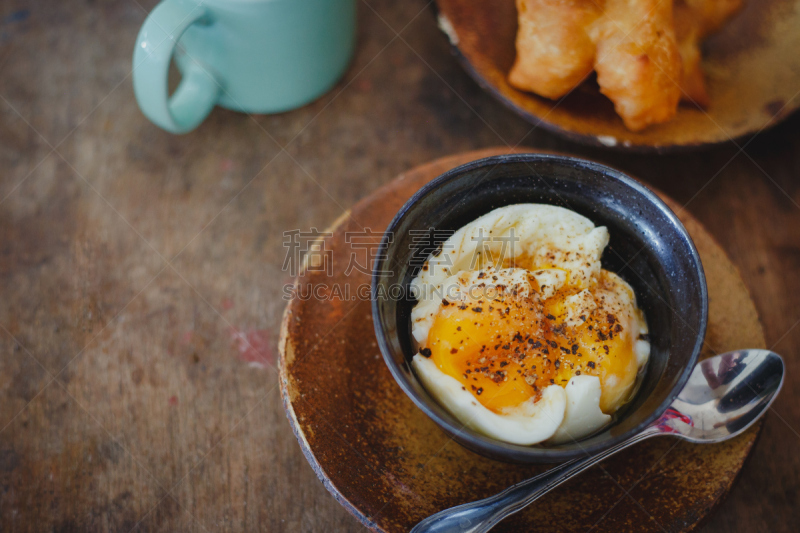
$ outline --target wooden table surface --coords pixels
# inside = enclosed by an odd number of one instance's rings
[[[358,531],[362,528],[326,491],[304,459],[283,413],[274,363],[286,282],[284,231],[326,227],[354,202],[410,167],[455,152],[506,144],[570,152],[614,165],[666,192],[693,213],[722,244],[750,287],[771,348],[785,356],[789,370],[783,392],[766,420],[763,433],[733,492],[705,525],[705,531],[794,531],[800,516],[800,391],[800,275],[800,116],[744,143],[675,156],[630,155],[580,147],[533,128],[482,91],[458,66],[436,24],[434,12],[423,0],[359,2],[358,52],[344,79],[326,96],[303,109],[279,115],[251,117],[217,109],[198,130],[184,136],[170,136],[148,122],[135,105],[130,78],[133,39],[155,0],[79,1],[0,0],[0,507],[0,531]]]

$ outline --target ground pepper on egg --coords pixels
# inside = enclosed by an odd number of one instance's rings
[[[621,384],[625,389],[636,376],[637,366],[632,346],[634,339],[607,304],[603,294],[594,299],[595,308],[585,310],[579,317],[580,324],[568,325],[564,301],[581,290],[576,287],[564,287],[546,301],[540,298],[541,289],[535,279],[530,278],[532,294],[524,296],[502,285],[497,285],[494,300],[484,297],[474,301],[453,303],[446,300],[430,331],[423,356],[431,357],[444,373],[460,381],[467,390],[481,389],[479,402],[493,412],[499,413],[532,397],[540,399],[542,389],[551,384],[565,385],[574,375],[597,375],[605,386],[600,405],[604,413],[614,412],[621,395],[617,392]],[[613,284],[602,271],[596,283],[601,287]]]

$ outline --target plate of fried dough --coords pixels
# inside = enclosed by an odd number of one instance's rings
[[[781,121],[800,106],[800,0],[436,0],[440,27],[445,32],[463,65],[478,83],[534,125],[548,129],[580,142],[628,150],[668,152],[745,139]]]

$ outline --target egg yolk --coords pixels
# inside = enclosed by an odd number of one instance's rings
[[[496,414],[532,398],[538,400],[543,389],[554,384],[564,387],[573,376],[584,374],[599,376],[601,384],[600,408],[606,414],[613,412],[626,401],[635,381],[638,369],[634,346],[638,333],[635,318],[642,318],[632,304],[628,310],[614,297],[615,291],[628,289],[615,282],[603,271],[588,297],[593,300],[586,305],[586,311],[576,318],[569,313],[569,297],[581,292],[574,288],[565,287],[543,302],[538,296],[539,288],[532,279],[533,292],[528,296],[501,289],[489,298],[485,295],[464,301],[449,302],[445,299],[430,329],[427,344],[421,353],[431,358],[441,371],[459,381],[463,389],[471,391],[481,404]]]

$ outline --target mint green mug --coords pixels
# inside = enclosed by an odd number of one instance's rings
[[[172,133],[185,133],[197,127],[216,105],[232,110],[250,113],[274,113],[291,110],[311,102],[329,90],[343,74],[352,55],[355,41],[355,0],[164,0],[149,14],[138,35],[133,57],[133,82],[136,99],[142,111],[153,123]],[[168,95],[167,74],[173,53],[183,78],[172,96]]]

